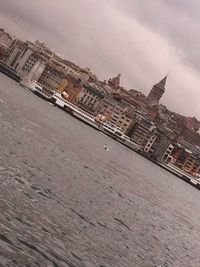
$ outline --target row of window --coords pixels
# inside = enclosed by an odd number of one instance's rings
[[[89,92],[88,93],[84,93],[83,96],[84,97],[88,97],[86,98],[92,97],[97,99],[101,98],[97,95]]]
[[[116,124],[117,122],[118,126],[126,127],[129,125],[127,123],[123,123],[123,121],[119,120],[119,122],[117,118],[112,118],[111,121],[112,123]]]

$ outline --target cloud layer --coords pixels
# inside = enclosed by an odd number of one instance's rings
[[[199,14],[200,4],[198,0],[189,1],[185,0],[156,0],[152,1],[142,0],[68,0],[41,0],[8,0],[0,0],[0,26],[23,39],[33,40],[38,39],[47,43],[53,50],[58,52],[65,58],[79,64],[83,67],[89,67],[103,80],[120,73],[122,74],[122,85],[128,89],[135,88],[147,94],[153,85],[169,73],[166,88],[166,92],[161,102],[166,105],[172,110],[190,116],[196,116],[200,121],[200,77],[199,73],[200,67],[199,51],[200,43],[200,18]]]

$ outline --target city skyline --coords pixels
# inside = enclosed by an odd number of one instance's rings
[[[1,7],[0,14],[2,25],[5,29],[18,37],[33,40],[38,39],[45,42],[55,51],[60,52],[61,56],[78,64],[82,67],[90,67],[102,80],[107,79],[117,73],[122,73],[121,84],[127,89],[138,89],[147,95],[155,83],[159,82],[169,71],[165,94],[160,102],[173,111],[189,116],[195,116],[199,120],[200,108],[200,79],[198,75],[198,60],[197,56],[199,41],[193,31],[198,28],[199,20],[196,11],[199,4],[196,0],[192,5],[183,1],[179,1],[180,5],[175,4],[170,1],[155,1],[150,4],[145,1],[126,1],[125,5],[122,1],[103,1],[96,0],[66,2],[61,0],[56,3],[45,1],[34,1],[34,3],[21,0],[20,2],[11,1],[7,4],[5,0],[0,0]]]

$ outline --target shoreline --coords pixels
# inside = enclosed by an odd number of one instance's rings
[[[133,151],[154,164],[165,170],[169,172],[183,181],[189,184],[199,190],[200,190],[200,180],[198,180],[191,176],[191,177],[186,173],[180,169],[179,171],[178,167],[176,171],[176,167],[172,168],[171,166],[158,161],[153,160],[143,153],[139,152],[138,150],[131,147],[122,141],[118,136],[114,136],[114,134],[109,134],[106,132],[98,128],[98,124],[94,125],[82,119],[74,114],[73,111],[68,108],[62,107],[57,104],[56,103],[55,99],[50,98],[46,97],[38,92],[36,91],[31,91],[29,87],[28,89],[33,93],[44,100],[49,102],[66,112],[75,118],[91,127],[96,130],[102,132],[114,140]],[[2,63],[0,67],[0,72],[10,78],[14,80],[18,83],[20,84],[20,79],[13,76],[13,73],[9,70],[2,68]],[[26,88],[26,87],[19,85],[23,88]]]

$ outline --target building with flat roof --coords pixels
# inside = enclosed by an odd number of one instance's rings
[[[0,60],[5,60],[9,53],[12,45],[14,41],[15,38],[8,33],[7,32],[6,33],[4,29],[0,29]]]

